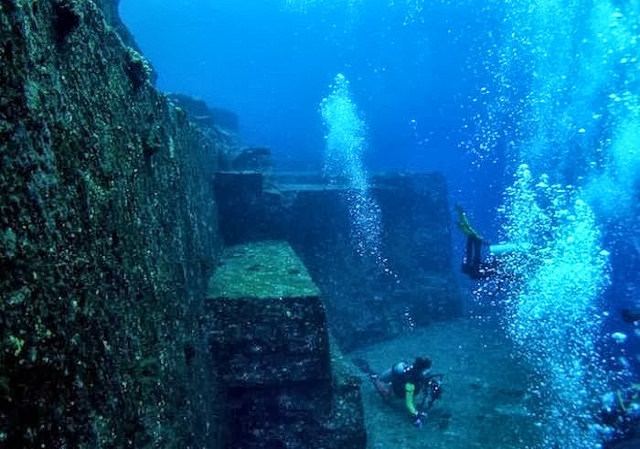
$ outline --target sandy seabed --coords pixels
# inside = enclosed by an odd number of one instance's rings
[[[435,324],[423,329],[418,329],[405,336],[354,352],[349,356],[367,360],[373,369],[383,371],[399,360],[412,361],[416,355],[426,355],[433,360],[432,372],[444,374],[442,397],[429,412],[424,426],[419,429],[414,427],[405,410],[402,398],[389,403],[384,402],[367,379],[363,379],[363,400],[370,449],[412,449],[416,448],[451,449],[489,448],[494,449],[523,449],[536,446],[539,436],[534,413],[538,400],[526,392],[532,377],[525,367],[513,354],[512,346],[502,330],[494,324],[473,319],[460,319]]]

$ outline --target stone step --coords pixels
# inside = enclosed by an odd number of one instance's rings
[[[224,252],[221,262],[210,281],[206,301],[207,314],[204,321],[207,325],[213,370],[218,374],[222,400],[226,407],[226,426],[225,449],[364,449],[366,442],[359,382],[341,371],[342,362],[331,361],[325,311],[319,291],[302,262],[287,242],[265,241],[232,246]]]
[[[290,382],[329,381],[330,377],[329,354],[325,312],[318,289],[312,280],[304,265],[286,242],[269,241],[234,246],[225,251],[219,266],[210,280],[206,304],[210,329],[210,344],[213,356],[220,367],[225,383],[231,386],[270,385],[279,385]]]

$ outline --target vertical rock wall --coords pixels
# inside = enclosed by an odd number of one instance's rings
[[[218,243],[215,207],[211,197],[210,176],[216,161],[214,144],[197,130],[150,85],[151,68],[137,52],[124,45],[93,0],[0,0],[0,447],[25,448],[216,447],[214,386],[207,383],[211,376],[202,371],[200,337],[194,325]]]
[[[301,256],[326,300],[328,316],[332,331],[345,350],[397,336],[416,327],[459,316],[461,312],[461,298],[452,268],[450,219],[445,178],[438,174],[380,175],[373,178],[371,194],[381,209],[382,227],[379,253],[387,262],[383,264],[371,257],[363,257],[358,254],[353,243],[351,219],[344,192],[328,189],[308,189],[279,193],[281,204],[288,204],[289,220],[284,226],[292,245]],[[277,216],[287,216],[281,212]]]

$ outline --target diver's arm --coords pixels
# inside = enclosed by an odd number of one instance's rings
[[[405,388],[405,404],[407,409],[411,416],[415,417],[418,416],[418,412],[415,406],[414,399],[415,385],[411,383],[406,383]]]

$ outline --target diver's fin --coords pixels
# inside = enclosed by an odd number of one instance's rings
[[[480,234],[472,227],[464,210],[460,205],[456,205],[455,207],[458,214],[458,220],[457,224],[461,231],[467,236],[475,238],[479,240],[484,240]]]

